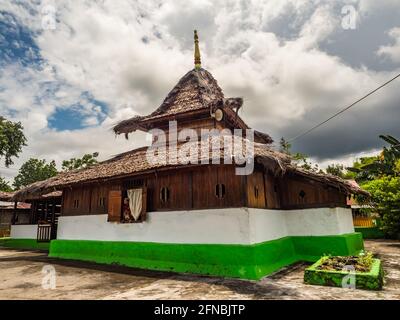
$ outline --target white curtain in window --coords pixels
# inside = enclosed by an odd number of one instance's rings
[[[133,189],[127,190],[127,194],[129,199],[129,205],[131,213],[135,220],[136,221],[139,217],[141,213],[142,209],[142,190],[143,189],[139,188],[137,189]]]

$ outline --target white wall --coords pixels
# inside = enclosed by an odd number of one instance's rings
[[[315,209],[299,210],[290,210],[285,212],[288,235],[309,236],[330,235],[352,233],[354,230],[351,209],[341,208],[313,208]]]
[[[16,239],[37,239],[37,225],[12,225],[11,228],[10,237]]]
[[[142,223],[115,223],[107,222],[107,215],[64,216],[59,218],[58,226],[57,239],[96,240],[132,241],[151,242],[182,243],[244,243],[248,242],[249,227],[247,213],[241,209],[221,209],[219,210],[177,211],[159,212],[153,212],[147,213],[147,220]]]
[[[354,232],[351,209],[337,208],[306,209],[298,210],[276,210],[245,208],[234,208],[232,209],[219,209],[184,211],[150,212],[146,221],[142,223],[113,223],[107,222],[107,215],[64,216],[59,218],[57,239],[82,240],[128,241],[149,242],[180,243],[208,243],[231,244],[246,244],[257,243],[289,236],[304,235],[334,235]]]

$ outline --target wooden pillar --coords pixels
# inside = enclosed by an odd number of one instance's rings
[[[44,220],[47,221],[48,217],[48,200],[45,201],[45,206],[44,210],[45,210]]]
[[[55,221],[56,209],[55,211],[56,205],[56,201],[53,197],[52,204],[52,211],[51,224],[54,225]]]
[[[37,222],[36,219],[36,210],[37,208],[36,201],[33,201],[31,204],[31,219],[30,223],[33,224],[35,224]]]
[[[16,222],[17,210],[17,206],[18,202],[16,200],[14,203],[14,208],[12,220],[11,222],[13,226]]]
[[[55,223],[56,207],[56,201],[54,197],[52,200],[52,208],[51,225],[50,238],[51,240],[56,238],[56,232],[57,232],[55,227]]]
[[[33,224],[34,218],[34,202],[31,202],[30,213],[29,223],[32,224]]]

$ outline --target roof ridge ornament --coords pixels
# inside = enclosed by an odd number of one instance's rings
[[[195,46],[194,57],[195,69],[198,70],[201,68],[200,50],[199,47],[199,40],[197,32],[197,30],[194,30],[194,40]]]

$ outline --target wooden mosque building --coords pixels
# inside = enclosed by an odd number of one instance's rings
[[[362,238],[354,230],[351,211],[345,203],[350,194],[365,193],[360,188],[337,177],[309,172],[294,165],[289,156],[273,149],[270,135],[257,131],[252,131],[237,112],[243,104],[242,98],[226,98],[212,74],[201,67],[198,39],[195,31],[195,68],[182,77],[158,108],[150,114],[125,120],[113,127],[116,134],[128,135],[137,130],[153,133],[153,145],[118,154],[113,158],[84,169],[61,173],[53,178],[30,185],[14,194],[14,200],[24,201],[55,191],[62,191],[62,203],[56,231],[50,245],[49,255],[56,258],[85,260],[103,263],[114,263],[141,268],[254,279],[258,279],[282,267],[300,260],[313,261],[327,253],[343,255],[353,254],[363,248]],[[227,150],[225,143],[230,138],[232,149],[243,151],[245,145],[254,140],[251,156],[253,161],[251,173],[238,174],[239,169],[244,169],[248,162],[223,161]],[[20,233],[16,224],[11,231],[15,239],[36,241],[39,225],[34,225],[30,236],[26,231]],[[207,130],[225,133],[219,136],[204,136]],[[229,134],[235,129],[246,131],[243,136]],[[153,154],[160,162],[148,157],[151,147],[155,150]],[[213,148],[217,140],[224,147]],[[236,160],[237,154],[228,154],[230,159]],[[184,156],[190,150],[190,161]],[[171,136],[179,137],[177,142]]]

